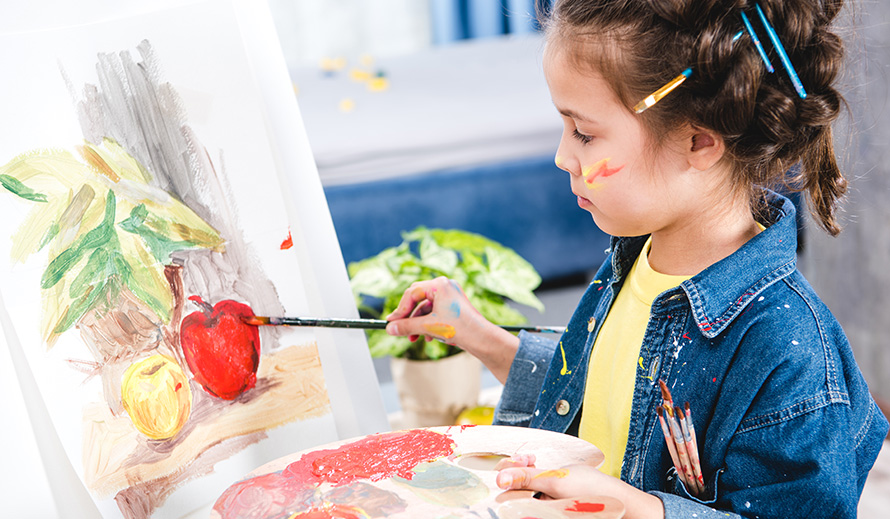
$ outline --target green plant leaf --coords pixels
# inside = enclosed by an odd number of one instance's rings
[[[540,311],[544,310],[543,303],[533,294],[533,289],[540,285],[541,278],[530,264],[518,255],[511,251],[506,251],[488,247],[485,252],[488,265],[488,272],[481,273],[474,279],[481,287],[525,305],[530,306]]]
[[[423,350],[424,358],[431,360],[437,360],[445,357],[451,355],[451,347],[437,340],[431,341],[424,341]],[[425,359],[417,359],[421,361]]]
[[[10,192],[26,200],[34,202],[40,202],[44,203],[48,200],[46,195],[35,191],[11,175],[5,174],[0,174],[0,184]]]
[[[445,275],[461,285],[470,301],[487,319],[496,324],[519,324],[527,321],[522,313],[510,307],[503,297],[543,310],[543,306],[532,291],[540,284],[540,277],[531,265],[510,249],[480,235],[459,230],[428,229],[422,226],[402,233],[403,242],[398,246],[385,249],[375,256],[348,265],[352,289],[359,305],[364,304],[363,295],[383,299],[381,315],[386,315],[396,308],[404,292],[412,283]],[[374,357],[389,355],[419,360],[437,359],[458,353],[461,349],[435,340],[426,342],[422,337],[413,343],[402,337],[393,337],[380,330],[368,331],[369,348]]]
[[[486,319],[493,323],[500,325],[515,325],[527,322],[526,317],[520,312],[514,309],[504,302],[503,299],[494,294],[484,292],[480,294],[475,294],[470,298],[473,305]]]
[[[431,237],[424,237],[420,242],[419,252],[421,266],[437,271],[442,275],[451,276],[458,264],[458,254],[453,250],[441,246]]]
[[[412,347],[413,343],[406,337],[398,337],[389,335],[383,330],[369,330],[368,337],[368,345],[371,356],[376,358],[388,356],[401,357]]]

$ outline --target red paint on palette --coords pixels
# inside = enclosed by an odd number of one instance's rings
[[[566,507],[566,511],[577,512],[599,512],[605,510],[605,505],[601,503],[590,503],[578,501],[574,501],[573,507],[567,508]]]
[[[410,481],[414,475],[413,469],[420,463],[427,462],[451,455],[454,449],[454,442],[446,435],[426,430],[415,429],[374,435],[344,445],[339,448],[315,451],[304,455],[298,460],[292,463],[282,472],[286,478],[293,478],[305,484],[331,483],[335,486],[346,484],[358,479],[365,479],[376,481],[397,476]]]
[[[293,246],[293,242],[292,235],[290,230],[288,230],[288,234],[286,239],[281,242],[280,248],[281,250],[285,250],[289,249]]]

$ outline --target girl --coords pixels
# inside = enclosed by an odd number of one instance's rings
[[[752,517],[855,517],[862,487],[889,427],[870,395],[840,326],[796,268],[795,205],[767,188],[782,184],[806,192],[816,221],[833,236],[839,232],[834,210],[847,185],[836,164],[830,126],[837,117],[842,98],[832,85],[842,64],[842,42],[829,28],[843,0],[557,0],[545,24],[544,70],[553,101],[565,124],[555,162],[567,173],[578,203],[601,229],[613,236],[611,249],[558,343],[523,333],[516,337],[485,321],[469,304],[457,286],[445,278],[417,283],[407,290],[387,329],[393,335],[433,335],[478,356],[505,386],[494,423],[528,426],[580,435],[602,449],[607,459],[599,470],[584,466],[570,467],[558,477],[538,477],[531,457],[514,458],[497,476],[500,487],[532,489],[556,498],[608,494],[624,501],[628,517],[698,517],[740,515]],[[662,401],[658,380],[664,379],[676,402],[690,401],[704,484],[700,490],[678,478],[655,409]]]

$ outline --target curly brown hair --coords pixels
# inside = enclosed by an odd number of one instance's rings
[[[722,136],[734,171],[734,182],[748,189],[754,215],[764,210],[762,187],[783,187],[808,194],[811,212],[821,227],[833,236],[841,232],[835,213],[848,185],[836,162],[831,125],[838,117],[844,100],[833,85],[842,67],[844,52],[842,39],[830,28],[843,5],[843,0],[761,0],[759,4],[773,25],[808,93],[805,99],[798,95],[769,45],[764,45],[778,67],[774,74],[767,71],[750,37],[735,38],[743,26],[740,12],[755,13],[755,1],[744,0],[554,0],[552,7],[539,13],[549,44],[563,44],[576,65],[598,71],[610,84],[619,99],[629,108],[689,67],[694,71],[688,81],[641,115],[650,134],[657,140],[683,124],[710,129]]]

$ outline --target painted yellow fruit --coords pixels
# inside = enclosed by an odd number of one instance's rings
[[[190,415],[191,401],[191,393],[186,375],[174,359],[166,355],[157,354],[132,364],[126,371],[122,377],[121,394],[123,406],[137,430],[149,438],[159,440],[172,438],[181,430]]]

